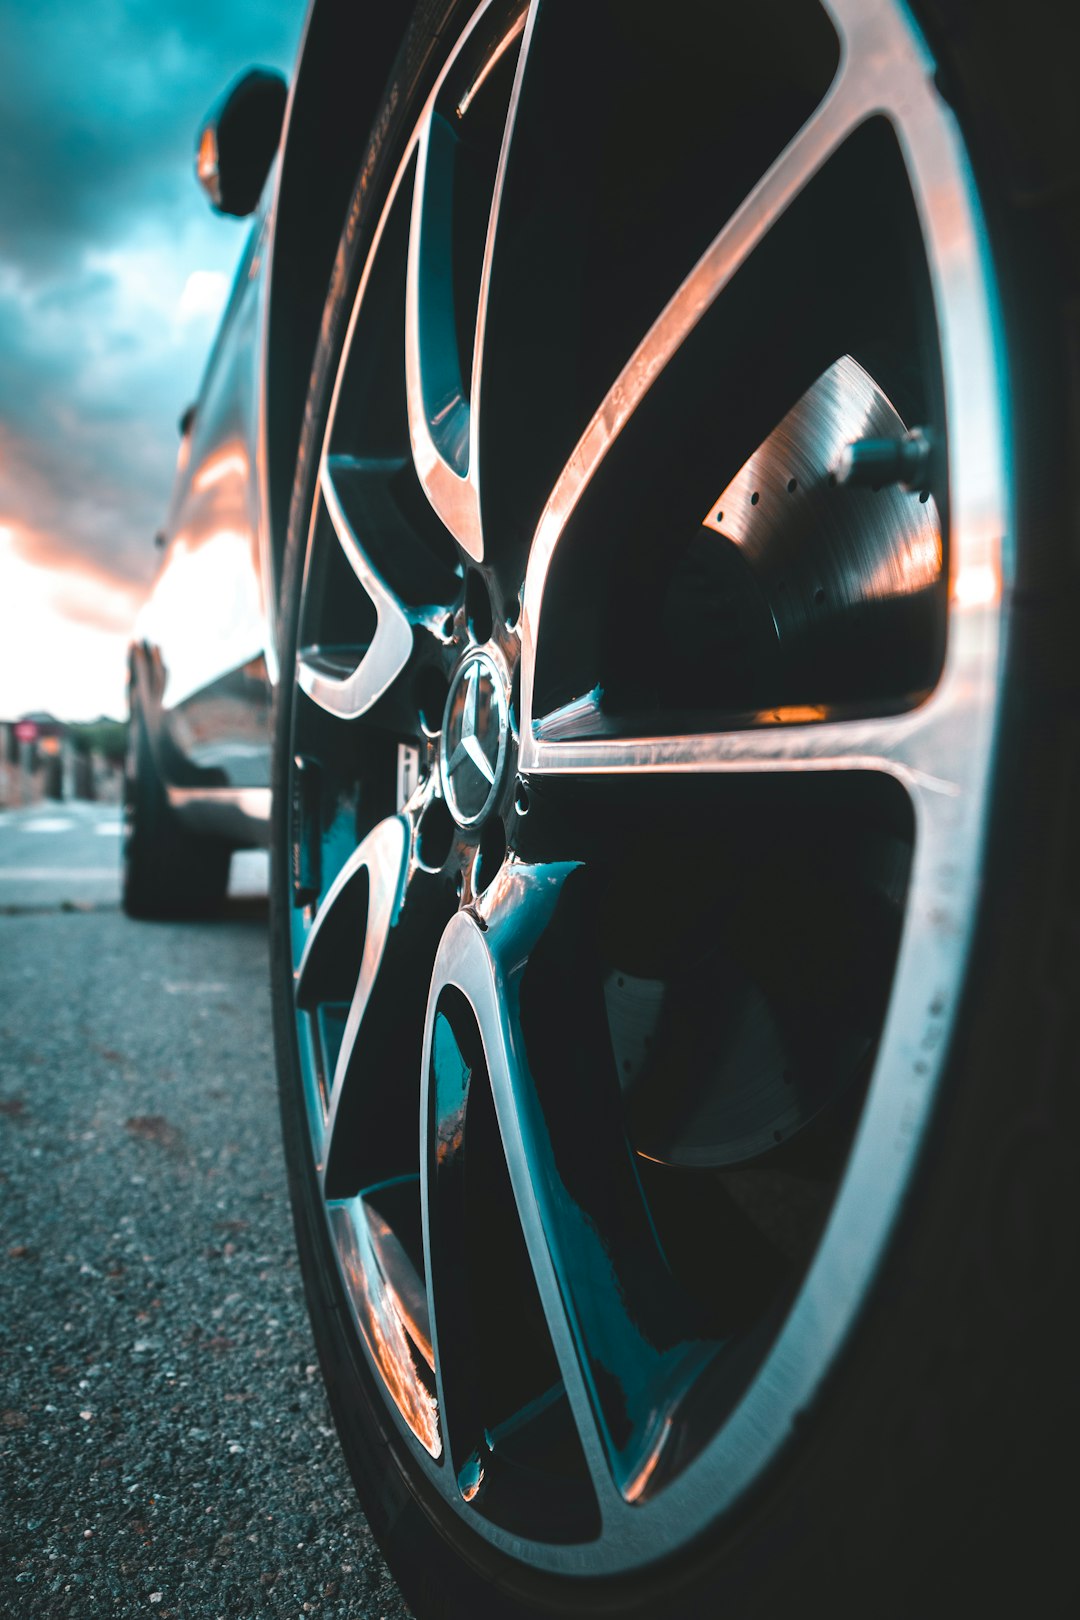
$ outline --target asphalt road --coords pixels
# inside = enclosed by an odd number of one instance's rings
[[[236,857],[228,916],[213,924],[137,924],[123,917],[118,904],[118,812],[112,807],[63,805],[0,813],[0,1485],[0,1616],[213,1619],[217,1616],[401,1617],[408,1614],[360,1513],[334,1436],[312,1344],[293,1245],[276,1110],[266,964],[265,862],[259,855]]]

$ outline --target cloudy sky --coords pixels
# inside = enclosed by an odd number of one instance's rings
[[[70,719],[123,710],[124,648],[157,559],[151,538],[165,515],[177,449],[177,418],[194,393],[248,226],[214,215],[193,177],[195,133],[205,112],[232,78],[252,63],[291,70],[303,19],[304,0],[0,0],[0,56],[5,70],[0,106],[0,719],[43,707]]]

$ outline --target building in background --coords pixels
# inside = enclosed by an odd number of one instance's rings
[[[69,724],[45,712],[33,712],[14,719],[0,720],[0,809],[34,803],[44,798],[56,800],[86,799],[120,802],[124,763],[127,724],[104,717],[92,722]]]

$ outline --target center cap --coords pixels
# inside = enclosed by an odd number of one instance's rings
[[[508,713],[503,679],[493,660],[483,651],[473,650],[457,670],[451,683],[443,718],[440,772],[445,801],[458,824],[466,828],[482,820],[492,807],[499,791],[507,751]]]

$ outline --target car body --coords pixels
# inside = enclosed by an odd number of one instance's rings
[[[218,211],[253,215],[251,228],[194,404],[184,410],[173,490],[159,535],[162,561],[130,648],[130,678],[169,805],[183,824],[241,847],[266,843],[269,828],[271,695],[276,673],[276,606],[302,400],[346,199],[368,129],[367,123],[404,28],[407,5],[349,6],[339,0],[314,0],[309,11],[287,104],[278,76],[252,71],[228,89],[208,117],[198,141],[199,176]],[[204,174],[207,140],[243,99],[254,78],[264,99],[245,120],[256,125],[254,162],[263,179],[237,200],[215,193],[216,171]],[[345,36],[364,63],[349,88],[353,110],[346,138],[324,96],[342,77],[340,42]]]
[[[270,665],[273,658],[272,573],[268,563],[265,506],[258,478],[261,386],[258,336],[265,313],[266,281],[261,266],[270,227],[269,208],[264,208],[252,231],[196,406],[184,415],[174,490],[164,529],[166,549],[162,567],[138,625],[131,657],[142,713],[148,717],[156,760],[173,809],[181,816],[241,841],[264,842],[269,815]]]

